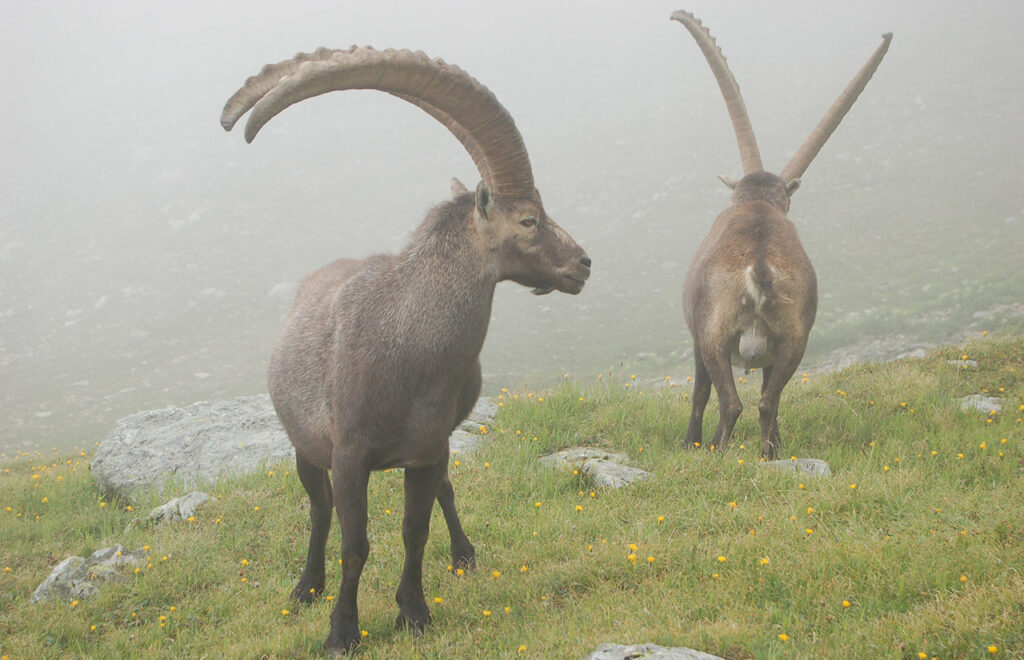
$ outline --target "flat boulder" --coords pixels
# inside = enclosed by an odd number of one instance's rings
[[[597,487],[621,488],[635,482],[650,479],[650,474],[640,468],[624,465],[630,459],[626,454],[611,452],[604,449],[592,447],[575,447],[559,451],[540,458],[541,463],[550,467],[566,469],[576,469],[589,477]]]
[[[663,647],[652,643],[633,645],[619,645],[607,643],[601,645],[583,660],[724,660],[721,657],[684,647]]]
[[[268,394],[261,394],[222,401],[202,402],[179,408],[172,407],[133,414],[119,420],[114,429],[100,444],[90,467],[95,482],[105,493],[130,499],[135,491],[152,487],[161,491],[168,480],[174,478],[186,484],[209,482],[224,475],[249,473],[267,464],[294,457],[294,450],[278,420]]]

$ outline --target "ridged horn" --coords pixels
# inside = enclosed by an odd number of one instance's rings
[[[710,33],[694,15],[684,10],[678,10],[671,15],[671,19],[682,23],[695,39],[706,59],[717,81],[724,98],[733,126],[740,152],[744,175],[764,171],[757,143],[739,87],[728,66],[725,56]]]
[[[374,89],[386,92],[413,103],[433,116],[449,129],[465,147],[495,194],[512,196],[532,193],[534,189],[532,170],[522,138],[511,116],[491,91],[460,68],[420,52],[384,50],[355,46],[347,50],[319,49],[311,54],[301,54],[289,61],[267,66],[229,99],[222,114],[221,123],[228,131],[241,115],[253,108],[244,133],[250,143],[262,126],[287,107],[302,100],[332,91],[351,89]]]
[[[893,34],[885,32],[882,36],[883,41],[848,84],[783,170],[780,176],[786,182],[801,177],[815,157],[848,112],[873,75],[888,50]]]
[[[277,85],[282,78],[294,74],[302,63],[309,61],[320,61],[329,59],[334,51],[326,48],[318,48],[314,53],[297,53],[292,59],[273,64],[266,64],[259,73],[246,79],[244,85],[232,95],[226,103],[222,111],[220,122],[225,131],[230,131],[241,116],[250,110],[257,102]],[[357,48],[354,46],[349,50]]]

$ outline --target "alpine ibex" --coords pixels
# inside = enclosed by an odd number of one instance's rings
[[[458,67],[416,52],[353,47],[344,51],[322,49],[265,67],[228,100],[220,120],[227,131],[251,108],[244,136],[250,142],[263,125],[289,105],[326,92],[350,89],[378,89],[417,105],[446,126],[469,152],[482,178],[473,194],[452,183],[454,199],[432,208],[400,254],[338,260],[306,276],[273,350],[269,368],[269,390],[278,415],[295,449],[298,475],[310,498],[311,534],[305,569],[291,595],[305,604],[321,594],[325,581],[325,546],[335,506],[342,530],[342,580],[325,645],[333,654],[343,654],[360,640],[357,607],[358,582],[369,551],[367,535],[367,485],[371,470],[404,467],[405,503],[402,529],[406,560],[396,596],[400,611],[396,623],[421,632],[431,620],[422,589],[422,561],[434,499],[438,500],[449,527],[454,567],[474,565],[474,549],[461,528],[448,476],[448,436],[470,412],[482,387],[479,355],[487,331],[495,285],[510,279],[543,294],[556,290],[579,294],[590,274],[591,261],[580,246],[548,216],[536,191],[527,151],[511,116],[488,89]]]
[[[719,216],[693,258],[684,283],[683,308],[688,327],[693,337],[696,372],[690,420],[684,442],[691,447],[701,442],[703,415],[713,384],[719,398],[720,418],[711,446],[724,449],[742,409],[730,367],[763,368],[759,415],[762,455],[771,459],[779,449],[778,410],[780,395],[800,363],[816,313],[817,291],[815,272],[787,215],[792,194],[799,188],[801,176],[858,97],[888,50],[892,34],[885,34],[880,45],[834,103],[779,176],[764,171],[753,132],[739,88],[716,41],[698,19],[686,11],[677,11],[670,17],[682,23],[694,37],[713,71],[724,97],[739,146],[744,173],[740,181],[719,177],[733,192],[730,207]]]

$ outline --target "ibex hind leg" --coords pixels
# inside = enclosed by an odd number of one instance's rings
[[[720,417],[717,428],[711,443],[711,448],[722,450],[728,445],[734,427],[742,411],[742,405],[737,392],[732,370],[728,347],[703,356],[705,367],[718,396]],[[725,346],[725,342],[720,342],[719,346]]]
[[[296,458],[297,472],[310,500],[311,533],[305,568],[299,581],[292,592],[291,597],[303,604],[309,604],[322,594],[325,583],[325,550],[333,514],[333,495],[328,472],[313,465],[297,454]]]
[[[444,473],[437,492],[437,500],[442,510],[450,534],[452,557],[452,570],[475,568],[475,550],[464,532],[456,509],[454,490],[447,474],[447,459],[446,457]],[[457,422],[453,430],[470,415],[478,399],[482,383],[479,359],[463,386],[458,399],[456,414]]]
[[[442,510],[450,534],[452,558],[452,570],[463,569],[472,569],[476,567],[474,547],[470,542],[463,529],[456,509],[454,497],[454,490],[447,474],[445,474],[439,487],[437,495],[437,500]]]
[[[693,447],[702,442],[702,431],[703,417],[710,395],[712,383],[702,358],[699,348],[695,342],[694,348],[695,366],[695,382],[692,395],[690,420],[684,440],[684,446]]]
[[[767,459],[775,459],[781,446],[781,439],[778,427],[778,410],[782,390],[795,372],[802,358],[805,342],[782,344],[777,351],[774,364],[764,369],[760,399],[758,407],[761,432],[762,456]]]

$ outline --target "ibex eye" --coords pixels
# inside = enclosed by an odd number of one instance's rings
[[[531,227],[536,226],[537,222],[536,218],[531,216],[520,221],[520,224],[525,227]]]

